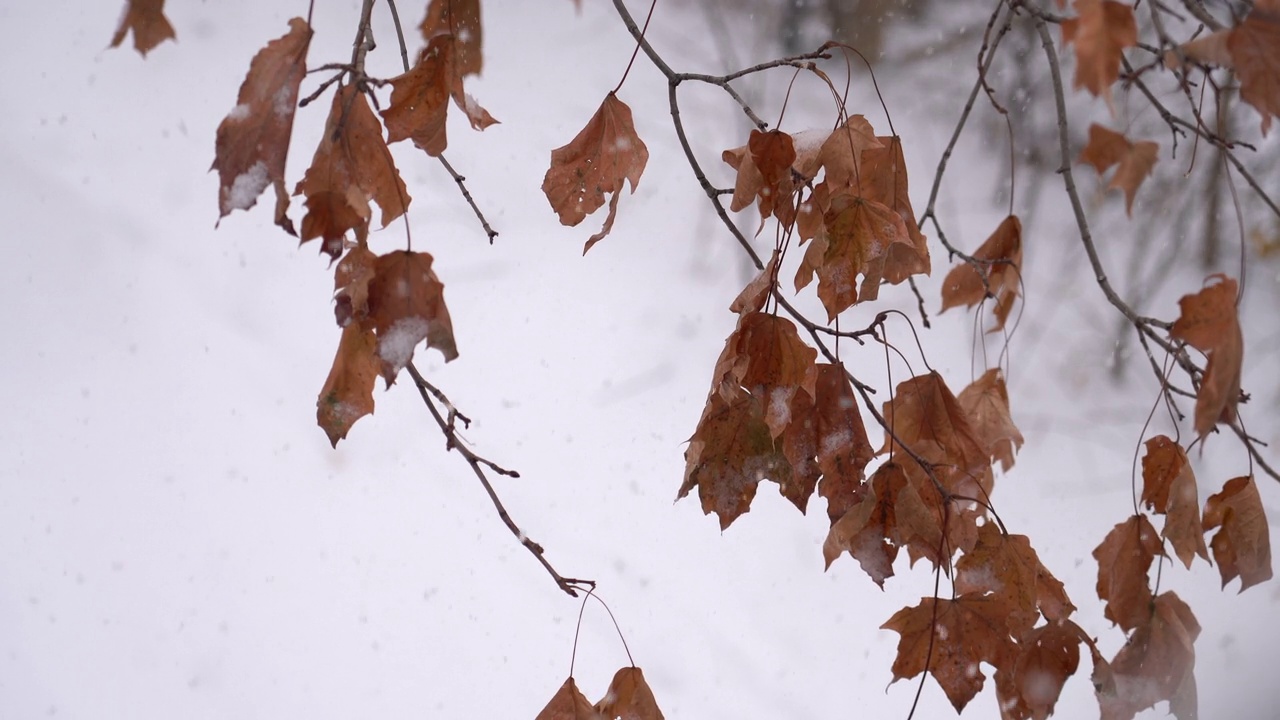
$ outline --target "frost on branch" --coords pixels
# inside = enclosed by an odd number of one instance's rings
[[[289,195],[284,183],[284,173],[300,83],[305,74],[305,61],[312,34],[310,27],[300,18],[292,18],[288,34],[270,42],[256,54],[238,94],[237,103],[220,124],[217,131],[215,158],[211,169],[218,170],[220,180],[219,201],[221,219],[237,209],[246,210],[256,204],[257,197],[271,184],[276,192],[275,223],[291,234],[296,234],[287,214]]]
[[[166,40],[176,38],[175,31],[163,13],[164,0],[126,0],[126,7],[118,27],[111,40],[110,47],[118,47],[128,33],[132,30],[135,49],[144,57],[150,51]]]
[[[542,190],[564,226],[575,226],[604,205],[605,194],[611,194],[608,212],[601,230],[589,238],[584,247],[584,254],[611,231],[624,182],[629,182],[633,194],[649,158],[647,147],[636,133],[630,108],[611,91],[584,128],[566,145],[552,151],[550,166],[544,177]]]
[[[371,216],[370,200],[376,202],[381,210],[381,225],[385,227],[406,212],[410,198],[382,136],[382,127],[363,94],[355,85],[348,85],[335,93],[324,132],[311,164],[294,191],[306,197],[307,213],[302,222],[301,242],[322,238],[322,250],[336,259],[342,252],[344,235],[352,230],[360,241],[367,237]]]

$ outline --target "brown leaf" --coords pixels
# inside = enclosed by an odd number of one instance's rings
[[[285,166],[300,83],[305,74],[305,60],[313,32],[302,18],[292,18],[289,33],[270,42],[255,55],[238,94],[237,104],[222,121],[217,130],[215,158],[211,169],[218,170],[220,182],[219,199],[220,219],[236,209],[246,210],[256,204],[257,198],[268,185],[273,185],[276,193],[275,222],[291,234],[296,234],[286,213],[289,203],[289,195],[284,183]]]
[[[551,163],[541,188],[564,226],[575,226],[603,205],[606,192],[613,194],[604,232],[590,238],[584,248],[584,253],[607,234],[616,213],[617,199],[625,181],[629,181],[633,193],[647,163],[648,150],[635,131],[630,108],[611,92],[587,124],[570,143],[552,151]]]
[[[824,217],[825,232],[809,243],[796,277],[796,290],[807,286],[816,270],[819,279],[818,294],[831,320],[856,303],[876,299],[891,248],[897,245],[910,246],[910,239],[905,225],[893,209],[881,203],[858,196],[840,195],[832,199],[830,208]],[[864,276],[860,291],[856,284],[859,273]]]
[[[1100,175],[1113,166],[1119,166],[1108,185],[1108,189],[1120,189],[1125,193],[1127,213],[1131,216],[1132,205],[1137,189],[1150,174],[1157,160],[1158,144],[1151,141],[1132,142],[1122,135],[1096,124],[1091,124],[1089,132],[1089,140],[1078,161],[1092,164]]]
[[[644,679],[641,669],[637,667],[624,667],[616,672],[605,697],[593,707],[603,720],[664,720],[664,716],[658,707],[654,695]]]
[[[1240,592],[1272,577],[1269,528],[1256,484],[1250,475],[1229,480],[1220,492],[1209,497],[1204,507],[1203,526],[1205,531],[1221,528],[1213,537],[1210,544],[1221,575],[1223,586],[1236,577],[1241,579]]]
[[[817,464],[823,475],[817,490],[827,501],[829,518],[833,523],[846,513],[856,496],[856,490],[862,483],[866,466],[874,456],[858,407],[857,397],[843,365],[818,364],[815,388],[816,444]]]
[[[734,335],[736,339],[735,352],[739,360],[735,365],[735,380],[762,404],[765,421],[775,439],[780,436],[791,420],[790,408],[792,399],[797,392],[806,392],[813,398],[814,392],[816,351],[801,340],[794,324],[790,320],[771,314],[758,312],[742,316]]]
[[[943,283],[941,312],[959,305],[971,307],[990,297],[997,299],[992,309],[997,322],[988,332],[1002,330],[1019,292],[1022,253],[1021,223],[1017,216],[1009,215],[972,256],[979,266],[964,260],[949,272]]]
[[[1156,597],[1137,628],[1109,665],[1110,677],[1114,682],[1114,691],[1098,692],[1102,720],[1130,720],[1140,711],[1166,700],[1170,702],[1170,712],[1180,720],[1194,720],[1197,716],[1194,670],[1194,643],[1201,629],[1189,607],[1171,590]]]
[[[338,441],[345,438],[352,425],[362,417],[374,413],[373,391],[380,365],[376,350],[376,339],[372,330],[359,323],[351,323],[344,327],[335,359],[317,401],[317,421],[335,448]]]
[[[1150,615],[1151,590],[1149,586],[1148,571],[1155,556],[1162,553],[1161,543],[1146,515],[1138,514],[1115,526],[1093,553],[1099,567],[1097,594],[1105,603],[1104,615],[1127,632],[1146,622]]]
[[[176,38],[176,33],[163,13],[164,0],[127,0],[126,8],[109,46],[118,48],[129,31],[133,31],[134,47],[143,57],[165,40]]]
[[[955,589],[957,593],[982,595],[989,593],[1002,597],[1010,603],[1012,609],[1008,616],[1009,632],[1018,638],[1033,628],[1042,613],[1047,621],[1064,621],[1075,609],[1065,592],[1063,585],[1042,565],[1027,536],[1002,533],[992,522],[979,527],[977,545],[958,560],[955,566]]]
[[[702,416],[685,452],[686,470],[678,498],[683,498],[696,486],[704,513],[717,513],[722,531],[743,514],[748,512],[760,481],[768,478],[782,485],[792,482],[791,466],[776,444],[764,419],[760,403],[745,392],[731,401],[712,391]]]
[[[446,121],[448,104],[450,97],[467,117],[473,129],[482,130],[497,123],[489,113],[464,92],[461,66],[457,59],[459,41],[454,34],[442,33],[431,38],[411,70],[389,81],[393,88],[390,105],[381,113],[387,128],[389,143],[412,138],[414,145],[433,156],[439,156],[447,147]]]
[[[845,124],[831,133],[821,146],[818,156],[819,161],[826,174],[824,182],[835,194],[847,189],[859,187],[862,173],[877,171],[873,169],[864,169],[863,156],[866,150],[883,150],[888,146],[878,137],[870,124],[863,115],[855,115],[848,118]]]
[[[603,720],[592,705],[578,689],[573,678],[569,677],[540,713],[536,716],[535,720]]]
[[[339,327],[347,327],[353,320],[362,321],[368,316],[368,286],[375,274],[377,256],[364,245],[358,245],[351,248],[337,265],[335,273],[335,318]]]
[[[898,462],[911,463],[903,445],[928,462],[955,470],[954,483],[948,490],[970,497],[982,496],[977,486],[990,467],[987,452],[979,442],[970,424],[966,413],[936,371],[901,382],[897,387],[893,398],[883,405],[883,415],[890,431],[880,452],[902,453]]]
[[[992,461],[999,461],[1003,471],[1008,472],[1013,465],[1016,451],[1021,448],[1024,438],[1012,421],[1005,382],[999,368],[992,368],[961,392],[957,400],[971,422],[971,427],[981,446],[985,448]]]
[[[381,373],[388,386],[392,384],[401,369],[412,359],[416,345],[426,339],[428,347],[439,349],[447,363],[458,356],[450,318],[443,296],[443,286],[432,270],[433,257],[429,254],[407,251],[395,251],[378,257],[375,266],[375,274],[368,284],[368,320],[377,333]]]
[[[1006,627],[1005,618],[1011,606],[999,598],[962,595],[955,599],[923,598],[919,605],[899,611],[880,627],[897,632],[901,635],[892,669],[895,681],[916,676],[928,669],[959,713],[982,688],[985,678],[978,665],[983,661],[1000,668],[1010,665],[1016,656],[1016,649]]]
[[[1137,28],[1132,6],[1109,0],[1074,0],[1077,17],[1064,19],[1061,24],[1064,44],[1075,44],[1077,64],[1073,85],[1075,89],[1085,88],[1095,96],[1103,96],[1110,104],[1110,86],[1117,80],[1124,49],[1137,45]]]
[[[358,239],[366,238],[371,215],[370,200],[376,202],[381,210],[381,226],[385,227],[406,212],[410,198],[382,136],[382,127],[363,94],[353,85],[347,85],[335,93],[324,132],[310,166],[293,194],[305,196],[308,211],[302,222],[301,242],[322,238],[322,250],[336,258],[343,251],[343,239],[347,232],[354,230]]]
[[[1195,430],[1200,437],[1211,431],[1217,422],[1230,423],[1234,421],[1239,400],[1243,354],[1243,339],[1236,308],[1238,286],[1235,280],[1219,273],[1210,278],[1218,281],[1194,294],[1180,298],[1180,316],[1171,329],[1171,336],[1187,342],[1208,355],[1208,361],[1197,396],[1195,415]]]
[[[1177,46],[1177,51],[1170,50],[1165,52],[1165,66],[1170,69],[1177,69],[1183,63],[1179,56],[1191,62],[1212,65],[1225,68],[1233,68],[1233,61],[1227,43],[1230,33],[1229,29],[1205,34],[1191,41]]]
[[[884,580],[894,574],[892,566],[898,552],[898,546],[890,539],[896,536],[895,506],[899,492],[910,484],[901,467],[895,463],[884,463],[861,489],[856,499],[845,514],[833,523],[823,546],[824,557],[827,569],[845,551],[854,557],[875,583],[883,589]]]
[[[764,269],[743,289],[730,306],[730,311],[742,315],[762,311],[776,283],[777,269],[780,256],[776,248]]]
[[[792,201],[793,194],[816,175],[821,165],[819,153],[824,141],[832,134],[829,130],[808,130],[792,135],[777,131],[765,132],[753,130],[746,145],[723,151],[721,158],[736,171],[735,188],[729,210],[737,212],[757,202],[761,217],[761,230],[765,219],[774,214],[785,228],[796,221],[797,209]]]
[[[879,136],[880,147],[868,147],[862,151],[862,164],[858,187],[862,196],[885,205],[896,211],[906,227],[910,243],[896,244],[888,248],[881,277],[886,283],[897,284],[916,274],[931,274],[931,262],[925,238],[918,227],[910,201],[907,170],[901,139],[897,136]]]
[[[1207,561],[1209,557],[1201,524],[1196,482],[1188,459],[1182,447],[1166,436],[1161,435],[1148,439],[1142,463],[1143,477],[1142,499],[1148,508],[1166,516],[1162,536],[1169,540],[1179,558],[1188,569],[1196,553]]]
[[[420,26],[423,39],[429,41],[438,35],[445,34],[453,35],[457,38],[456,59],[458,75],[465,77],[472,74],[479,75],[483,69],[481,12],[479,0],[431,0],[425,17]]]
[[[1018,642],[1017,656],[1011,670],[1003,668],[997,670],[995,677],[999,704],[1002,711],[1002,720],[1044,720],[1052,714],[1066,680],[1077,671],[1079,664],[1079,648],[1082,632],[1073,622],[1055,622],[1035,628]]]
[[[1261,131],[1266,136],[1273,116],[1280,116],[1280,8],[1264,8],[1259,2],[1240,25],[1230,30],[1226,43],[1240,81],[1240,98],[1253,106],[1262,116]]]

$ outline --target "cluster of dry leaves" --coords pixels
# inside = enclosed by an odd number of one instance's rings
[[[1239,577],[1242,590],[1272,577],[1268,528],[1254,478],[1235,477],[1202,506],[1184,446],[1164,435],[1146,441],[1140,511],[1117,525],[1094,551],[1105,616],[1128,634],[1124,647],[1109,662],[1071,616],[1077,610],[1024,535],[1008,533],[991,506],[996,465],[1008,473],[1024,438],[1012,420],[1004,377],[991,368],[956,395],[936,371],[902,381],[878,410],[842,363],[824,362],[770,300],[781,292],[778,276],[791,240],[803,248],[792,283],[797,293],[817,279],[816,293],[831,322],[858,303],[876,300],[881,286],[931,272],[930,253],[911,206],[901,138],[878,135],[865,117],[842,114],[836,128],[795,133],[760,129],[721,156],[736,174],[730,210],[759,209],[761,229],[775,218],[781,239],[770,261],[730,305],[738,321],[714,367],[711,391],[688,447],[680,498],[696,489],[705,513],[715,513],[724,529],[749,510],[760,482],[769,479],[802,512],[815,491],[826,500],[830,526],[823,548],[827,567],[847,552],[881,588],[902,549],[912,565],[923,559],[953,582],[951,597],[928,597],[895,613],[882,627],[901,635],[892,668],[894,680],[931,673],[959,712],[984,687],[983,662],[992,667],[1002,718],[1044,718],[1051,714],[1065,680],[1078,670],[1082,642],[1093,656],[1092,679],[1105,720],[1125,720],[1163,700],[1182,719],[1195,716],[1194,643],[1200,629],[1191,609],[1172,592],[1151,587],[1151,565],[1169,549],[1188,568],[1196,556],[1216,562],[1224,585]],[[319,89],[336,84],[323,136],[301,181],[289,193],[284,171],[312,30],[301,18],[254,56],[235,105],[218,128],[214,169],[218,171],[220,217],[252,207],[269,185],[275,192],[275,222],[304,243],[314,239],[335,261],[335,316],[342,331],[337,354],[318,401],[318,422],[335,445],[374,405],[372,391],[380,374],[389,386],[423,342],[450,360],[457,356],[451,321],[431,254],[404,249],[378,255],[367,246],[374,203],[382,228],[406,215],[411,200],[388,145],[406,139],[433,157],[445,151],[448,107],[453,103],[477,131],[497,123],[464,89],[464,79],[482,70],[480,0],[432,0],[421,28],[426,45],[409,71],[383,82],[368,77],[356,60]],[[634,192],[649,158],[628,107],[614,90],[571,142],[554,151],[541,188],[563,225],[575,226],[608,203],[606,218],[583,252],[610,233],[625,184]],[[1202,290],[1183,298],[1169,337],[1204,353],[1208,363],[1198,377],[1194,428],[1199,438],[1237,417],[1243,352],[1235,280],[1218,275]],[[1235,68],[1244,100],[1261,112],[1263,134],[1280,110],[1280,0],[1258,0],[1242,23],[1176,47],[1166,60],[1171,68],[1192,62]],[[1023,223],[1010,214],[981,246],[951,269],[942,285],[942,310],[992,303],[993,331],[1003,330],[1022,290]],[[1075,52],[1075,86],[1110,102],[1125,50],[1139,43],[1132,5],[1110,0],[1074,0],[1075,15],[1061,22],[1062,38]],[[537,719],[663,718],[639,667],[621,668],[601,702],[591,705],[569,677]],[[1107,188],[1122,190],[1130,214],[1137,189],[1155,166],[1159,147],[1094,124],[1079,160],[1104,173],[1115,167]],[[159,0],[131,0],[111,45],[130,33],[142,54],[175,35]],[[860,398],[885,432],[879,450],[872,446],[859,409]],[[298,232],[288,214],[291,197],[302,195],[307,209]],[[388,107],[381,108],[374,87],[391,85]]]

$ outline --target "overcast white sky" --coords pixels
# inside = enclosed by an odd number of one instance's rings
[[[299,249],[272,225],[267,207],[230,216],[217,231],[217,179],[209,170],[215,126],[232,106],[249,60],[306,2],[170,2],[179,37],[142,60],[131,49],[104,50],[119,15],[116,3],[0,3],[0,61],[0,204],[7,240],[0,278],[12,301],[0,350],[0,718],[533,718],[566,677],[579,603],[563,595],[502,526],[462,459],[451,455],[405,377],[334,451],[314,422],[315,402],[339,336],[331,311],[332,273],[313,245]],[[882,593],[848,557],[822,573],[823,502],[801,517],[765,483],[751,511],[723,535],[692,499],[672,504],[713,363],[735,319],[726,309],[745,278],[737,249],[709,213],[669,128],[663,80],[641,60],[621,91],[652,154],[638,193],[623,197],[614,233],[583,259],[580,247],[601,220],[562,229],[539,190],[550,149],[570,140],[618,80],[631,44],[607,3],[486,3],[486,71],[470,90],[502,123],[479,135],[451,116],[449,155],[501,236],[491,247],[443,170],[408,146],[395,151],[411,194],[415,244],[435,254],[462,356],[446,367],[432,351],[418,363],[476,422],[466,435],[479,451],[523,476],[496,481],[511,513],[563,574],[597,579],[668,718],[905,718],[916,683],[888,684],[897,634],[877,629],[893,612],[931,592],[932,575],[901,563]],[[1093,547],[1129,513],[1129,465],[1154,389],[1140,370],[1119,387],[1104,373],[1113,323],[1097,303],[1075,246],[1046,234],[1029,240],[1028,327],[1040,318],[1053,329],[1014,340],[1010,395],[1028,441],[1013,473],[999,481],[995,502],[1011,531],[1026,533],[1080,608],[1077,621],[1113,652],[1121,643],[1094,596]],[[1197,645],[1202,718],[1263,717],[1278,699],[1277,584],[1219,593],[1216,569],[1198,561],[1192,572],[1166,567],[1162,582],[1188,600],[1205,629]],[[942,204],[958,241],[974,247],[1001,219],[986,180],[991,148],[966,142]],[[906,147],[918,210],[948,128],[932,122],[925,100],[889,83],[885,94]],[[722,186],[731,180],[718,152],[743,142],[747,128],[722,96],[693,89],[684,104],[701,155]],[[723,70],[698,11],[660,6],[650,34],[673,62],[693,72]],[[575,676],[594,701],[626,657],[606,616],[588,607]],[[969,316],[952,311],[925,338],[930,362],[957,389],[972,379]],[[317,3],[311,65],[347,58],[358,2]],[[1247,355],[1245,385],[1258,388],[1249,418],[1263,438],[1276,441],[1274,364]],[[1245,469],[1234,444],[1216,437],[1198,466],[1202,498]],[[329,103],[298,113],[289,184],[308,164]],[[1062,698],[1060,718],[1096,717],[1087,661]],[[373,72],[392,76],[399,62],[389,22],[380,14]],[[881,378],[882,352],[845,346],[847,360],[870,379]],[[729,26],[744,61],[770,53],[752,30]],[[813,83],[798,85],[794,130],[824,95]],[[953,715],[943,693],[930,682],[918,718]],[[923,285],[934,311],[945,255],[934,245],[936,278]],[[965,714],[997,717],[990,686]],[[400,248],[401,229],[374,234],[375,250]],[[911,296],[893,290],[883,303],[913,312]],[[1274,482],[1260,481],[1271,517],[1278,511]],[[899,324],[892,339],[909,349],[910,334]],[[873,311],[853,310],[849,322],[861,326]],[[421,7],[401,8],[415,24]]]

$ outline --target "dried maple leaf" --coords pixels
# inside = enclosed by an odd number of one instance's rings
[[[1194,643],[1201,629],[1189,607],[1172,591],[1156,596],[1146,611],[1144,619],[1108,666],[1106,691],[1098,691],[1102,720],[1130,720],[1140,711],[1167,699],[1170,712],[1180,720],[1194,720],[1197,716],[1197,696],[1194,675]]]
[[[1002,712],[1002,720],[1044,720],[1052,714],[1066,680],[1078,670],[1080,656],[1079,649],[1083,632],[1075,623],[1068,621],[1061,623],[1053,622],[1034,629],[1020,639],[1012,669],[1000,668],[995,675],[998,701]]]
[[[664,720],[664,716],[658,706],[651,690],[644,679],[641,669],[637,667],[624,667],[616,672],[604,698],[594,706],[594,710],[601,716],[602,720]]]
[[[896,245],[910,246],[910,239],[905,224],[893,209],[881,203],[862,197],[841,194],[832,199],[831,206],[824,218],[825,232],[810,242],[796,276],[796,290],[802,289],[810,282],[815,270],[819,278],[818,295],[832,320],[855,303],[876,299],[890,249]],[[859,273],[864,276],[860,291],[856,283]]]
[[[797,209],[791,198],[797,189],[815,176],[820,168],[819,152],[823,143],[832,133],[828,130],[808,130],[792,135],[776,131],[765,132],[753,130],[746,145],[723,151],[721,158],[736,171],[735,188],[730,204],[731,211],[737,212],[756,202],[761,215],[761,222],[757,234],[769,216],[775,215],[785,228],[796,221]]]
[[[389,143],[412,138],[413,144],[433,156],[439,156],[447,147],[446,121],[448,105],[450,98],[467,117],[473,129],[482,130],[498,122],[469,95],[464,92],[461,67],[457,59],[459,42],[454,34],[442,33],[431,38],[411,70],[389,81],[393,88],[390,105],[380,112],[387,127]]]
[[[128,32],[132,30],[135,49],[144,57],[150,51],[166,40],[177,38],[174,29],[163,13],[164,0],[126,0],[126,9],[112,38],[110,47],[118,47],[123,41]]]
[[[251,208],[268,185],[273,185],[276,193],[275,222],[291,234],[296,234],[286,213],[289,203],[289,194],[284,184],[284,174],[299,85],[305,74],[305,60],[313,32],[302,18],[292,18],[288,34],[270,42],[255,55],[238,94],[237,104],[222,121],[217,130],[215,158],[211,169],[218,170],[220,182],[219,197],[220,219],[236,209],[245,210]]]
[[[1179,558],[1188,569],[1196,553],[1207,561],[1209,557],[1201,524],[1196,481],[1186,454],[1178,444],[1161,434],[1146,441],[1146,452],[1142,461],[1143,484],[1142,499],[1148,508],[1166,516],[1161,535],[1170,542]]]
[[[881,627],[901,634],[892,670],[895,681],[913,677],[928,669],[959,713],[982,688],[985,678],[980,668],[981,661],[999,668],[1010,666],[1016,657],[1016,648],[1008,633],[1005,618],[1011,606],[1000,598],[962,595],[955,599],[923,598],[919,605],[899,610]]]
[[[536,716],[535,720],[603,720],[591,704],[576,686],[574,679],[569,677],[540,713]]]
[[[734,334],[736,361],[734,374],[736,381],[762,404],[765,422],[776,440],[791,421],[790,405],[795,394],[802,391],[814,396],[816,350],[803,342],[799,336],[796,327],[790,320],[766,313],[756,312],[742,317]]]
[[[1092,554],[1099,566],[1097,594],[1105,603],[1104,615],[1126,631],[1145,623],[1150,614],[1151,591],[1149,586],[1148,571],[1155,556],[1163,553],[1160,541],[1153,527],[1145,515],[1138,514],[1116,525]]]
[[[426,16],[419,27],[424,40],[429,41],[439,34],[449,34],[457,37],[456,60],[458,74],[464,77],[472,74],[479,75],[483,69],[481,12],[479,0],[432,0],[428,6]]]
[[[957,593],[979,595],[990,593],[1008,600],[1012,608],[1008,616],[1009,632],[1016,638],[1033,629],[1041,614],[1047,620],[1055,622],[1065,620],[1075,609],[1066,594],[1063,585],[1042,565],[1027,536],[1002,533],[992,522],[979,527],[977,545],[958,560],[955,566],[955,589]]]
[[[874,455],[858,407],[857,397],[843,365],[824,364],[817,364],[814,403],[817,465],[823,475],[817,490],[827,501],[829,518],[833,523],[845,514],[854,500],[856,491],[863,481],[865,468]]]
[[[603,205],[605,193],[612,193],[608,213],[602,230],[588,239],[583,254],[611,230],[620,194],[625,181],[629,181],[633,193],[647,163],[648,150],[635,131],[630,108],[610,92],[592,118],[570,143],[552,151],[551,163],[541,188],[564,226],[575,226]]]
[[[1227,43],[1230,33],[1227,29],[1203,35],[1189,42],[1178,45],[1176,49],[1165,52],[1165,66],[1171,69],[1176,69],[1182,65],[1184,59],[1191,62],[1229,68],[1233,67],[1233,62]]]
[[[347,327],[353,320],[362,321],[368,316],[368,286],[374,275],[378,256],[373,253],[364,245],[357,245],[349,250],[337,265],[335,272],[335,318],[339,327]]]
[[[1269,129],[1272,116],[1280,116],[1280,7],[1267,8],[1258,3],[1241,24],[1231,30],[1226,41],[1236,72],[1240,79],[1240,98],[1253,106],[1262,116],[1261,130],[1265,137]]]
[[[853,115],[845,123],[830,134],[822,144],[818,154],[818,160],[825,172],[824,182],[834,194],[842,190],[859,187],[863,170],[863,156],[866,150],[884,149],[886,145],[876,134],[869,122],[861,115]]]
[[[1136,20],[1131,6],[1110,0],[1074,0],[1077,17],[1064,19],[1061,24],[1064,44],[1074,44],[1077,62],[1073,86],[1077,89],[1086,88],[1095,96],[1103,96],[1110,104],[1110,86],[1117,80],[1124,49],[1135,46],[1138,38]]]
[[[980,497],[982,491],[975,486],[990,469],[989,455],[978,440],[968,420],[968,415],[937,372],[902,381],[897,387],[892,399],[883,404],[883,413],[888,429],[881,453],[891,452],[891,458],[900,453],[899,462],[912,462],[903,447],[909,448],[915,455],[936,466],[944,466],[954,471],[954,483],[948,489],[953,492],[970,497]]]
[[[1235,420],[1240,391],[1243,351],[1243,339],[1236,308],[1238,287],[1235,280],[1218,273],[1210,278],[1218,281],[1194,294],[1182,297],[1179,302],[1180,316],[1171,329],[1171,336],[1187,342],[1208,356],[1208,362],[1197,395],[1194,423],[1197,434],[1202,436],[1211,431],[1217,422],[1231,423]]]
[[[1232,579],[1239,577],[1241,581],[1240,592],[1272,577],[1269,529],[1257,487],[1250,475],[1229,480],[1220,492],[1209,497],[1204,507],[1203,526],[1205,531],[1220,528],[1210,543],[1224,586]]]
[[[447,363],[458,356],[450,318],[443,296],[443,285],[432,270],[433,257],[425,252],[395,251],[378,257],[374,267],[375,274],[368,284],[368,321],[377,333],[381,373],[388,386],[393,383],[400,370],[412,359],[416,345],[426,339],[428,347],[439,349]]]
[[[858,496],[845,514],[832,524],[823,546],[823,552],[827,569],[844,551],[854,557],[875,583],[883,589],[884,580],[894,574],[892,566],[898,552],[898,545],[892,541],[896,527],[895,510],[897,498],[901,490],[910,484],[900,465],[888,462],[879,468],[865,485],[861,486]]]
[[[992,368],[961,392],[957,400],[971,422],[971,427],[981,446],[986,448],[988,455],[993,462],[998,461],[1003,471],[1007,473],[1013,465],[1016,451],[1021,448],[1024,438],[1011,419],[1008,395],[1004,379],[999,368]]]
[[[941,312],[959,305],[971,307],[991,296],[997,300],[992,310],[997,322],[988,332],[995,332],[1003,329],[1019,290],[1022,255],[1022,227],[1018,217],[1010,214],[972,256],[976,263],[963,261],[951,270],[943,282]]]
[[[717,513],[722,531],[743,514],[748,512],[760,481],[769,479],[785,486],[793,480],[791,466],[776,444],[767,425],[759,401],[745,393],[729,401],[713,390],[685,453],[686,471],[678,498],[683,498],[696,486],[704,513]]]
[[[381,223],[383,228],[406,212],[410,198],[382,136],[382,127],[363,94],[353,85],[347,85],[335,93],[323,136],[315,152],[312,163],[295,189],[294,195],[304,195],[308,212],[302,222],[301,242],[322,238],[322,250],[335,258],[342,253],[344,235],[352,229],[361,240],[367,235],[371,214],[370,199],[381,208]]]
[[[906,244],[894,244],[887,249],[881,276],[882,281],[897,284],[916,274],[931,274],[931,263],[926,240],[918,227],[910,201],[907,170],[901,139],[897,136],[879,136],[880,147],[869,146],[862,151],[858,191],[864,197],[881,203],[895,210],[905,225],[910,242]]]
[[[777,270],[780,257],[779,252],[775,249],[769,261],[763,269],[740,293],[730,305],[730,311],[742,315],[762,311],[776,283]]]
[[[344,327],[335,360],[317,400],[317,421],[335,448],[338,441],[345,438],[352,425],[362,417],[374,411],[373,388],[379,372],[380,362],[376,351],[377,341],[373,331],[359,323],[351,323]]]
[[[1092,164],[1100,175],[1113,166],[1118,166],[1114,175],[1108,184],[1107,189],[1120,189],[1125,193],[1127,213],[1131,216],[1132,205],[1137,189],[1150,174],[1157,160],[1158,144],[1151,141],[1132,142],[1123,135],[1093,123],[1089,130],[1089,141],[1078,160]]]

